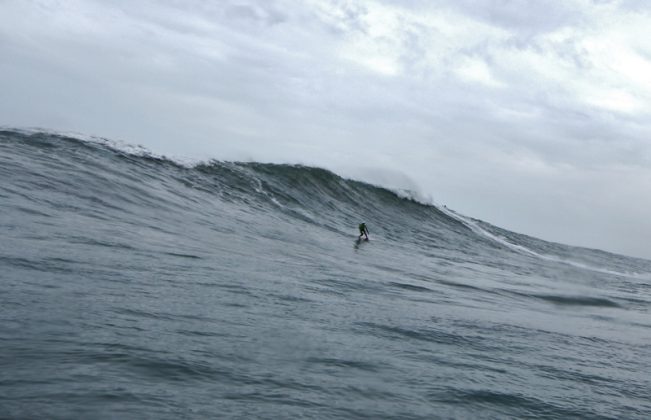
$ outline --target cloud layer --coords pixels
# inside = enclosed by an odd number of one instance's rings
[[[0,124],[74,130],[143,144],[158,152],[204,158],[249,159],[319,165],[371,181],[411,185],[406,176],[439,203],[507,228],[548,239],[650,257],[646,243],[651,233],[651,146],[651,39],[646,35],[651,19],[651,8],[643,1],[546,1],[498,0],[402,1],[363,0],[357,1],[182,1],[6,0],[0,3]]]

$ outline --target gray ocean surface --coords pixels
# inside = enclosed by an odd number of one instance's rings
[[[385,189],[342,178],[324,169],[288,165],[212,162],[191,166],[100,140],[90,141],[46,132],[3,129],[0,134],[0,418],[37,419],[321,418],[376,419],[425,419],[440,418],[651,419],[651,261],[542,241],[429,205],[425,205]],[[357,224],[366,221],[371,241],[356,242]]]

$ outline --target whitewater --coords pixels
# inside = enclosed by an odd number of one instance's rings
[[[3,128],[0,139],[0,418],[61,419],[295,418],[406,419],[459,418],[535,418],[646,419],[651,417],[651,261],[554,243],[511,232],[454,211],[417,201],[388,189],[345,178],[324,169],[303,166],[212,161],[189,165],[110,142],[42,131]],[[357,225],[365,221],[370,231],[370,242],[357,242]]]

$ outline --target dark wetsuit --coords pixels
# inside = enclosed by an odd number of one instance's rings
[[[360,237],[364,235],[368,240],[368,230],[365,224],[366,223],[363,223],[359,225]]]

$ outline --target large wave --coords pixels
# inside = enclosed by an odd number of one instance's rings
[[[513,258],[533,258],[616,275],[648,278],[648,261],[615,255],[601,251],[562,245],[511,232],[460,214],[450,209],[425,202],[423,198],[398,189],[394,190],[342,177],[326,169],[298,165],[244,162],[227,162],[215,160],[200,162],[183,161],[154,154],[144,148],[97,137],[37,130],[4,129],[0,132],[5,159],[1,169],[6,177],[21,177],[27,195],[30,190],[46,188],[53,194],[66,194],[79,200],[70,204],[82,212],[91,212],[109,218],[119,218],[121,212],[136,211],[137,207],[190,211],[206,216],[214,210],[214,200],[243,205],[246,209],[272,215],[293,224],[307,224],[345,236],[352,233],[359,222],[365,221],[374,227],[375,235],[398,246],[411,245],[428,255],[433,248],[459,252],[473,262],[490,262],[495,252],[512,254]],[[41,166],[27,165],[27,160],[11,159],[19,155],[31,158]]]
[[[493,417],[572,416],[644,417],[649,379],[640,374],[648,365],[649,261],[548,242],[509,231],[425,201],[420,197],[340,176],[323,168],[250,162],[180,161],[105,139],[34,130],[0,129],[0,252],[3,316],[0,331],[7,374],[0,384],[13,398],[0,399],[13,417],[30,417],[29,404],[67,418],[80,407],[95,412],[112,412],[105,407],[134,407],[132,413],[170,417],[169,407],[209,407],[203,414],[213,416],[239,397],[238,414],[254,407],[271,416],[351,417],[361,403],[368,417],[409,417],[415,411],[429,419],[440,408],[463,409],[460,418],[486,412]],[[371,242],[356,241],[359,222],[367,222]],[[634,397],[603,399],[607,392]],[[292,395],[291,402],[275,396]],[[162,400],[157,409],[148,402]],[[191,411],[172,411],[182,417]],[[429,386],[444,383],[439,391]]]

